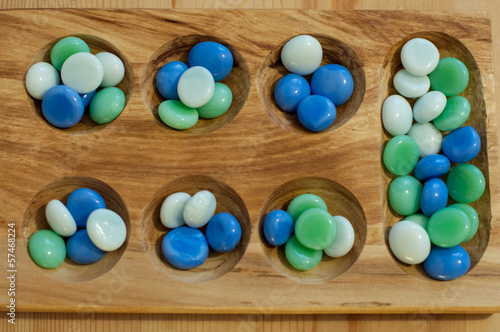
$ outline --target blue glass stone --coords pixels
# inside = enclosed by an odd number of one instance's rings
[[[94,210],[101,209],[105,209],[106,205],[104,200],[102,196],[94,190],[87,188],[79,188],[72,192],[68,198],[66,206],[73,217],[78,226],[85,228],[89,216]]]
[[[325,96],[331,100],[334,104],[337,107],[347,102],[350,98],[353,92],[354,86],[353,77],[347,68],[337,64],[327,64],[317,69],[314,73],[311,80],[311,88],[312,94]]]
[[[238,244],[241,238],[241,227],[237,219],[231,214],[226,212],[222,212],[215,215],[211,218],[207,226],[206,233],[206,237],[209,245],[216,251],[224,253],[232,251]]]
[[[285,211],[281,210],[272,210],[266,217],[264,221],[263,228],[263,232],[266,239],[268,243],[274,246],[278,246],[286,243],[292,234],[294,229],[293,220],[289,213]]]
[[[220,81],[229,75],[233,67],[233,57],[231,51],[225,46],[219,43],[210,41],[206,41],[196,44],[189,53],[188,57],[189,67],[200,66],[204,67],[211,72],[216,82]]]
[[[199,266],[204,263],[208,256],[209,248],[207,241],[204,234],[200,230],[184,226],[182,226],[172,230],[166,234],[162,242],[162,250],[163,254],[169,263],[180,269],[191,269]]]
[[[467,163],[478,155],[481,145],[480,138],[476,130],[470,126],[458,128],[452,131],[445,136],[442,143],[442,148],[443,152],[448,158],[452,162],[459,164]]]
[[[96,90],[95,90],[85,94],[80,94],[81,100],[82,98],[83,104],[85,109],[89,107],[90,104],[92,99],[96,93],[98,91]]]
[[[103,258],[106,252],[100,249],[91,241],[86,229],[83,229],[78,231],[68,239],[66,246],[67,246],[67,254],[71,260],[78,264],[91,264],[97,262]]]
[[[438,178],[432,178],[425,183],[423,187],[421,198],[421,210],[425,215],[430,216],[435,212],[441,209],[446,207],[448,200],[448,189],[445,182]]]
[[[274,94],[274,98],[277,104],[283,111],[291,113],[295,113],[300,102],[305,98],[311,94],[310,86],[306,79],[299,75],[295,74],[287,74],[279,80],[275,87]]]
[[[64,129],[74,126],[80,121],[84,113],[84,104],[79,94],[71,88],[61,85],[51,87],[45,94],[42,101],[42,111],[47,121],[53,126]]]
[[[299,105],[297,111],[299,122],[307,129],[314,132],[320,132],[330,127],[336,118],[336,109],[331,100],[323,96],[317,95],[311,95],[302,100]]]
[[[450,171],[450,160],[446,156],[439,154],[431,154],[424,157],[419,161],[415,167],[414,172],[414,176],[419,180],[423,181],[431,178],[435,178],[440,177],[446,174]]]
[[[156,76],[156,86],[159,92],[165,99],[170,100],[179,100],[177,89],[179,80],[181,76],[189,67],[184,63],[179,61],[173,61],[164,65],[158,72]]]
[[[459,245],[449,248],[443,248],[436,246],[432,247],[429,255],[424,262],[424,268],[427,274],[431,277],[438,280],[453,280],[458,278],[465,274],[469,270],[471,261],[470,262],[470,257],[467,251]]]

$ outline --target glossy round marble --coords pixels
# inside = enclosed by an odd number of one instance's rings
[[[293,233],[294,227],[293,219],[288,212],[281,210],[273,210],[266,215],[263,225],[263,233],[265,238],[270,245],[277,246],[285,244]]]
[[[424,183],[421,198],[421,209],[424,214],[428,216],[432,216],[437,211],[446,207],[448,200],[448,190],[445,182],[438,178],[433,178]]]
[[[42,112],[46,120],[52,125],[58,128],[64,129],[69,128],[77,124],[83,116],[84,112],[84,107],[83,102],[78,93],[69,87],[61,85],[57,85],[48,90],[45,94],[42,103]]]
[[[168,228],[174,228],[182,226],[185,224],[184,217],[184,210],[187,203],[192,196],[184,192],[178,192],[170,195],[163,201],[160,211],[160,218],[163,225]]]
[[[439,64],[433,72],[429,74],[432,89],[444,93],[447,97],[456,96],[463,92],[467,87],[469,80],[469,73],[467,68],[463,62],[458,59],[450,57],[439,59]]]
[[[108,52],[101,52],[94,55],[101,62],[103,70],[103,78],[100,87],[113,87],[117,85],[121,82],[124,77],[125,73],[125,69],[124,65],[122,61],[119,57],[112,53]]]
[[[480,198],[484,192],[485,188],[485,178],[481,171],[476,166],[469,164],[460,164],[453,168],[448,175],[447,180],[447,184],[449,191],[449,196],[459,203],[470,203],[474,202]]]
[[[469,217],[470,225],[470,231],[467,236],[463,241],[463,243],[467,242],[473,238],[477,232],[478,231],[479,221],[479,217],[477,211],[471,206],[466,204],[460,203],[456,203],[449,206],[452,208],[456,208],[459,209],[463,212]]]
[[[160,69],[156,75],[155,83],[158,91],[162,97],[168,100],[178,100],[179,98],[177,91],[178,82],[181,76],[189,67],[184,63],[180,61],[173,61],[166,64]]]
[[[186,70],[181,76],[178,83],[177,90],[180,101],[187,106],[191,108],[196,108],[205,105],[213,97],[215,84],[213,76],[206,68],[199,66],[195,66]]]
[[[274,99],[279,108],[284,111],[290,113],[295,113],[300,102],[305,98],[311,95],[311,89],[309,84],[306,79],[299,75],[295,74],[287,74],[278,81],[275,87],[274,92]]]
[[[241,238],[242,231],[239,222],[232,214],[226,212],[222,212],[214,215],[210,220],[206,229],[206,238],[209,245],[212,248],[216,251],[222,253],[229,252],[236,248]]]
[[[31,257],[35,263],[41,267],[48,269],[53,269],[59,267],[64,262],[66,255],[66,246],[62,237],[53,231],[49,230],[39,230],[31,236],[28,242],[28,250]]]
[[[214,215],[216,208],[216,199],[212,192],[206,190],[202,190],[193,195],[188,201],[184,209],[183,216],[186,224],[191,227],[195,228],[199,228],[205,226],[210,220]]]
[[[410,175],[406,175],[395,178],[390,184],[388,197],[391,208],[397,213],[406,216],[416,213],[420,208],[420,203],[423,186],[417,179]]]
[[[348,101],[353,94],[354,86],[353,78],[349,70],[343,66],[338,64],[327,64],[318,68],[314,73],[311,79],[311,90],[313,95],[321,95],[326,97],[331,100],[336,107],[342,105]]]
[[[401,62],[406,70],[413,75],[418,76],[424,76],[429,74],[437,67],[440,57],[439,51],[436,46],[428,40],[421,38],[414,38],[405,43],[401,50]]]
[[[112,251],[121,247],[125,242],[127,234],[127,228],[122,218],[116,213],[108,209],[97,209],[90,214],[87,221],[87,231],[90,239],[98,248],[104,251]]]
[[[87,188],[80,188],[73,191],[69,196],[66,205],[69,211],[75,220],[77,225],[80,227],[85,228],[87,223],[87,219],[92,212],[98,209],[106,209],[106,204],[104,198],[97,192],[91,189]]]
[[[60,84],[60,76],[58,71],[50,64],[46,62],[39,62],[30,67],[26,74],[25,81],[26,88],[29,94],[34,98],[38,100],[42,100],[46,92],[51,88]]]
[[[126,99],[124,94],[120,88],[114,87],[107,87],[97,92],[93,98],[90,104],[89,113],[93,121],[99,124],[106,124],[116,119],[120,115],[124,108]]]
[[[442,176],[448,173],[450,169],[451,164],[449,159],[445,156],[441,154],[431,154],[426,156],[419,160],[415,167],[414,172],[414,176],[421,181],[426,180],[432,178],[437,178]]]
[[[314,194],[307,194],[303,194],[298,196],[291,200],[287,208],[287,212],[292,218],[294,225],[300,215],[305,211],[312,208],[319,208],[325,211],[329,211],[328,210],[327,206],[324,200],[320,197]]]
[[[417,98],[422,96],[427,93],[430,87],[430,81],[428,76],[417,76],[410,74],[406,69],[402,69],[396,73],[393,80],[393,84],[397,92],[401,95],[408,98]]]
[[[320,132],[329,128],[333,123],[336,117],[336,109],[331,100],[326,97],[318,95],[312,95],[303,99],[299,104],[297,110],[298,119],[302,126],[308,130],[314,132]]]
[[[332,243],[336,233],[336,225],[331,215],[326,211],[320,208],[313,208],[305,211],[299,216],[295,224],[294,230],[298,241],[307,248],[318,250],[322,250],[328,247]]]
[[[58,234],[67,237],[73,235],[77,229],[77,225],[73,217],[70,212],[67,208],[61,201],[55,199],[50,201],[47,205],[45,209],[45,215],[48,223],[52,230]]]
[[[431,243],[428,235],[425,229],[417,223],[407,220],[402,220],[391,227],[388,240],[391,251],[398,260],[407,264],[421,264],[428,256],[431,249]]]
[[[322,250],[316,250],[308,248],[302,245],[297,239],[295,235],[292,235],[286,244],[285,249],[285,254],[287,259],[291,266],[298,270],[304,271],[309,270],[317,266],[320,262],[322,258],[323,252]]]
[[[423,123],[429,122],[431,121],[441,114],[445,107],[447,102],[446,96],[442,93],[438,91],[430,91],[425,94],[416,101],[413,107],[413,115],[416,122]]]
[[[289,40],[283,47],[281,51],[281,61],[286,69],[291,72],[303,76],[311,74],[320,66],[323,56],[322,46],[316,38],[308,35],[299,35]]]
[[[456,129],[447,134],[443,139],[442,148],[444,155],[452,162],[459,164],[467,163],[476,157],[480,151],[481,145],[481,141],[478,133],[472,126],[464,126]]]
[[[416,142],[411,137],[404,135],[399,135],[394,137],[388,142],[384,148],[383,157],[383,162],[386,168],[392,173],[399,176],[409,174],[414,168],[418,161],[419,155],[419,148]]]
[[[196,109],[189,107],[185,105],[180,101],[176,100],[166,100],[161,103],[158,108],[158,115],[162,121],[164,123],[168,126],[175,129],[182,130],[188,129],[194,126],[198,121],[199,115]]]
[[[441,248],[437,246],[433,247],[428,257],[424,263],[424,269],[429,276],[437,280],[447,281],[456,279],[466,274],[470,267],[471,262],[469,254],[465,249],[458,245],[451,248]]]
[[[458,128],[464,124],[468,118],[470,114],[471,108],[469,101],[464,97],[460,96],[449,97],[447,101],[446,106],[439,116],[434,119],[433,123],[436,127],[438,129],[442,131],[450,131],[454,130]]]
[[[172,230],[166,234],[162,241],[162,253],[169,263],[180,269],[193,269],[203,264],[207,258],[209,253],[209,247],[204,234],[200,230],[184,226],[182,226]]]
[[[90,55],[90,49],[86,42],[81,39],[77,37],[66,37],[57,42],[52,48],[50,56],[52,64],[56,70],[60,71],[64,63],[71,55],[82,52],[89,53]]]
[[[233,67],[233,56],[230,50],[225,46],[219,43],[211,41],[204,41],[193,46],[189,53],[188,58],[189,66],[191,67],[200,66],[205,68],[213,75],[213,79],[217,82],[221,81],[229,75]]]
[[[332,242],[328,247],[324,248],[324,253],[329,256],[335,258],[341,257],[347,254],[352,248],[354,244],[355,238],[355,233],[353,228],[349,220],[342,216],[333,216],[333,220],[336,226],[336,231],[335,236]]]
[[[216,118],[226,113],[229,109],[232,103],[233,97],[232,92],[228,86],[220,82],[216,82],[214,86],[214,93],[212,97],[209,102],[204,105],[197,108],[197,111],[200,117],[207,119],[211,119]]]
[[[447,207],[435,212],[430,218],[427,229],[431,242],[436,245],[445,248],[453,247],[463,242],[468,236],[470,232],[470,220],[467,214],[461,210],[456,208]]]
[[[101,85],[104,74],[103,66],[97,57],[89,53],[82,52],[71,55],[64,63],[61,69],[61,77],[63,84],[73,89],[80,94],[85,94],[97,89]]]
[[[383,125],[385,129],[390,135],[394,136],[401,135],[405,135],[410,129],[412,125],[413,121],[413,117],[412,108],[406,99],[398,95],[391,95],[384,101],[382,109],[382,119]]]
[[[95,263],[101,260],[104,256],[106,252],[100,249],[92,243],[89,237],[86,229],[82,229],[77,232],[72,236],[68,240],[66,245],[67,247],[67,254],[70,259],[74,262],[82,265]]]
[[[441,150],[443,137],[441,132],[431,123],[416,123],[412,125],[412,126],[407,135],[414,139],[417,144],[419,148],[419,153],[420,159],[424,157],[431,154],[438,154]]]

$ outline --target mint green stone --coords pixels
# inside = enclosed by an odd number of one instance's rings
[[[198,113],[200,117],[210,119],[218,117],[222,115],[228,111],[231,105],[233,98],[232,93],[229,87],[222,83],[216,81],[214,88],[214,93],[212,97],[207,104],[197,108]]]
[[[477,232],[479,224],[479,219],[478,214],[475,209],[471,206],[466,204],[461,203],[457,203],[450,206],[451,208],[455,208],[459,209],[465,213],[469,218],[470,224],[470,231],[468,235],[463,242],[466,242],[472,239]]]
[[[467,86],[469,81],[469,71],[463,62],[455,58],[447,57],[439,60],[437,67],[428,76],[430,80],[432,89],[443,93],[448,97],[456,96],[463,92]]]
[[[62,39],[54,45],[51,51],[51,62],[54,67],[59,71],[61,70],[63,64],[67,58],[76,53],[85,52],[90,54],[90,49],[86,42],[79,38],[75,37],[67,37]]]
[[[308,248],[302,245],[297,239],[294,234],[287,242],[285,248],[285,254],[288,261],[293,267],[299,270],[309,270],[317,266],[320,262],[322,258],[323,252],[322,250],[316,250]]]
[[[158,110],[158,114],[161,120],[168,126],[172,128],[182,130],[187,129],[193,127],[198,122],[199,116],[197,110],[184,105],[181,101],[177,100],[166,100],[159,105]]]
[[[408,220],[413,222],[416,223],[422,227],[422,228],[427,229],[428,222],[430,218],[428,216],[418,213],[420,214],[413,214],[405,217],[404,220]]]
[[[430,218],[427,229],[431,242],[436,245],[445,248],[453,247],[461,243],[466,239],[470,232],[470,220],[466,213],[457,208],[448,207],[437,211]]]
[[[423,187],[419,180],[412,176],[406,175],[394,179],[389,186],[389,203],[392,209],[397,213],[405,216],[413,214],[419,211],[421,195]]]
[[[51,269],[59,267],[65,259],[66,255],[66,246],[62,237],[51,230],[41,230],[34,233],[29,240],[28,245],[28,249],[31,257],[36,264],[44,268]]]
[[[450,197],[460,203],[471,203],[479,199],[482,195],[485,189],[485,179],[481,171],[476,166],[469,164],[461,164],[454,167],[449,173],[447,179],[447,185]]]
[[[451,131],[458,128],[464,124],[468,118],[470,114],[471,107],[469,101],[465,98],[461,96],[456,96],[447,99],[447,103],[445,108],[439,116],[433,120],[433,122],[436,128],[442,131]]]
[[[336,235],[336,224],[334,221],[332,216],[326,211],[320,208],[313,208],[305,211],[298,217],[294,230],[298,241],[303,245],[311,249],[320,250],[324,249],[331,245]]]
[[[322,198],[316,195],[312,194],[303,194],[296,197],[290,202],[288,206],[287,211],[291,216],[294,223],[295,224],[299,216],[305,211],[312,208],[319,208],[325,211],[328,211],[327,205]]]
[[[125,106],[125,95],[119,88],[115,87],[107,87],[97,92],[92,99],[90,105],[89,109],[89,113],[93,121],[99,124],[105,124],[110,122],[117,118],[121,113]]]
[[[399,176],[408,174],[413,170],[419,159],[419,149],[417,144],[413,138],[405,135],[399,135],[392,138],[387,144],[384,149],[383,158],[384,166],[392,173]]]

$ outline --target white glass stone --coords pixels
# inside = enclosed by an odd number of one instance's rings
[[[437,48],[431,41],[421,38],[414,38],[405,43],[401,51],[401,61],[405,69],[410,73],[416,76],[425,76],[432,72],[438,64],[440,56]]]
[[[206,104],[212,97],[214,92],[215,84],[213,76],[206,68],[199,66],[195,66],[186,70],[181,76],[178,83],[177,90],[180,100],[187,106],[193,108],[197,108]]]
[[[425,229],[416,223],[408,220],[402,220],[394,225],[389,232],[389,245],[392,252],[396,257],[399,260],[404,263],[411,264],[420,264],[428,257],[431,247],[430,239]]]
[[[187,203],[192,196],[188,194],[183,192],[178,192],[168,196],[164,201],[161,207],[160,213],[160,217],[162,224],[166,227],[171,228],[175,228],[184,225],[185,223],[183,215],[185,207]]]
[[[124,65],[120,58],[114,54],[107,52],[100,52],[95,55],[101,63],[103,68],[103,78],[100,87],[113,87],[119,84],[123,79],[125,74],[125,70]]]
[[[97,209],[90,214],[87,220],[87,232],[92,242],[100,249],[106,251],[112,251],[121,247],[125,242],[127,234],[127,229],[124,221],[118,214],[113,211],[106,209]]]
[[[325,254],[329,256],[334,258],[341,257],[347,254],[352,248],[354,244],[355,236],[354,230],[349,220],[342,216],[333,216],[333,219],[336,225],[336,233],[335,237],[333,241],[328,247],[324,249]]]
[[[189,199],[184,209],[184,213],[183,214],[185,223],[189,226],[194,228],[198,228],[202,227],[208,223],[213,216],[215,212],[216,208],[216,198],[210,191],[204,190],[199,192],[198,192]]]
[[[447,102],[447,98],[442,92],[438,91],[430,91],[418,99],[415,103],[413,109],[413,114],[415,121],[421,123],[425,123],[431,121],[441,114],[445,107]]]
[[[413,138],[417,144],[420,152],[419,157],[422,158],[430,154],[437,154],[441,151],[443,136],[442,138],[442,134],[432,123],[428,122],[429,123],[417,123],[413,124],[410,130],[407,135]]]
[[[89,53],[81,52],[72,55],[64,62],[61,71],[61,78],[64,84],[65,85],[71,88],[80,94],[85,94],[96,90],[102,82],[104,73],[102,64],[97,57]]]
[[[46,207],[45,211],[45,215],[48,223],[54,232],[62,236],[68,237],[72,235],[76,232],[77,228],[76,222],[71,214],[65,205],[61,201],[54,199],[49,202]]]
[[[405,97],[410,98],[417,98],[422,96],[427,93],[430,88],[430,79],[426,76],[416,76],[409,73],[406,69],[401,69],[403,70],[398,71],[394,77],[393,82],[394,86],[398,93]]]
[[[58,71],[50,64],[46,62],[39,62],[30,67],[26,75],[26,88],[29,94],[34,98],[38,100],[42,100],[44,95],[46,91],[60,83],[60,76]]]
[[[286,69],[293,73],[300,75],[308,75],[313,73],[320,65],[323,57],[322,46],[316,38],[308,35],[300,35],[289,40],[283,47],[281,53],[281,60]]]
[[[402,135],[406,134],[410,129],[412,125],[413,120],[412,109],[410,105],[406,99],[398,95],[391,95],[384,101],[382,109],[382,117],[383,125],[387,132],[393,136]]]

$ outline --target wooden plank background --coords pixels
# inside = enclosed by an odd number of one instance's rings
[[[183,331],[293,331],[299,330],[332,331],[494,331],[500,330],[500,314],[488,315],[328,315],[190,315],[130,314],[112,314],[18,313],[17,325],[15,329],[7,323],[5,315],[0,324],[0,330],[5,331],[140,331],[154,330]],[[440,1],[424,0],[419,1],[407,0],[349,0],[319,1],[233,0],[187,1],[91,0],[87,1],[54,0],[50,1],[0,1],[0,9],[27,8],[172,8],[180,9],[203,8],[253,8],[276,9],[282,8],[311,9],[343,9],[420,10],[484,10],[491,13],[494,55],[494,66],[496,71],[500,70],[500,0],[444,0]],[[500,95],[500,73],[495,77],[496,100]]]

